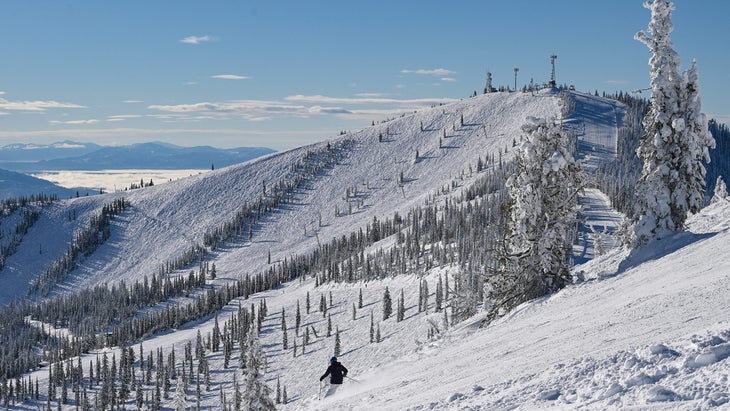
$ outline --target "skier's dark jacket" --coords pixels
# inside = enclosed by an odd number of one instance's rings
[[[343,384],[343,378],[347,375],[348,371],[342,364],[336,361],[333,361],[326,371],[325,374],[320,377],[320,382],[330,374],[330,384]]]

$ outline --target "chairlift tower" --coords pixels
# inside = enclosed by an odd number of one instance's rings
[[[555,64],[555,60],[557,59],[557,55],[555,54],[550,55],[551,61],[551,67],[552,65],[551,78],[549,84],[550,87],[556,87]]]
[[[517,76],[519,69],[520,68],[515,67],[514,70],[514,75],[515,79],[514,84],[514,91],[517,91]]]

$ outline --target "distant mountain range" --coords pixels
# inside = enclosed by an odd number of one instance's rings
[[[220,149],[207,146],[184,147],[158,142],[142,143],[124,146],[101,146],[96,144],[64,141],[46,145],[30,144],[14,144],[0,147],[0,168],[23,172],[49,170],[94,170],[117,169],[209,169],[213,166],[217,168],[240,163],[274,152],[274,150],[263,147],[245,147],[229,149]]]

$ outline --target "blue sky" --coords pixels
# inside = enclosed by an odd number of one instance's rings
[[[492,71],[495,85],[513,85],[515,67],[519,68],[518,85],[549,80],[551,53],[557,54],[557,82],[571,84],[581,91],[635,90],[649,83],[648,49],[632,37],[637,31],[646,29],[650,15],[640,1],[534,0],[420,1],[122,1],[4,0],[0,4],[0,145],[18,142],[46,143],[68,139],[109,145],[161,140],[185,146],[208,145],[220,147],[261,146],[284,149],[335,136],[341,130],[355,130],[400,113],[467,96],[484,88],[486,70]],[[730,1],[677,0],[672,38],[685,68],[696,58],[699,67],[703,112],[730,123],[730,91],[725,73],[730,65],[730,33],[726,28]]]

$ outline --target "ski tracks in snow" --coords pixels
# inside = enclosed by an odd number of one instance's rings
[[[577,92],[571,92],[571,97],[574,103],[574,110],[565,122],[565,128],[576,135],[578,142],[578,159],[582,160],[587,173],[593,173],[600,163],[615,160],[617,153],[618,129],[623,126],[624,106],[619,102]],[[582,264],[619,246],[620,242],[615,235],[623,220],[624,216],[613,209],[609,197],[597,189],[587,189],[579,197],[581,225],[578,244],[574,245],[574,263]]]
[[[578,158],[583,160],[587,170],[591,171],[595,169],[600,162],[614,160],[617,154],[617,147],[618,131],[623,125],[623,119],[625,115],[625,108],[621,102],[594,97],[589,94],[570,92],[576,109],[565,119],[565,127],[576,135],[578,142]]]
[[[579,196],[578,201],[581,208],[580,216],[581,224],[578,242],[573,247],[574,264],[583,264],[598,256],[603,255],[621,245],[617,235],[617,231],[623,222],[624,216],[613,208],[608,197],[598,189],[586,189],[584,194]]]

